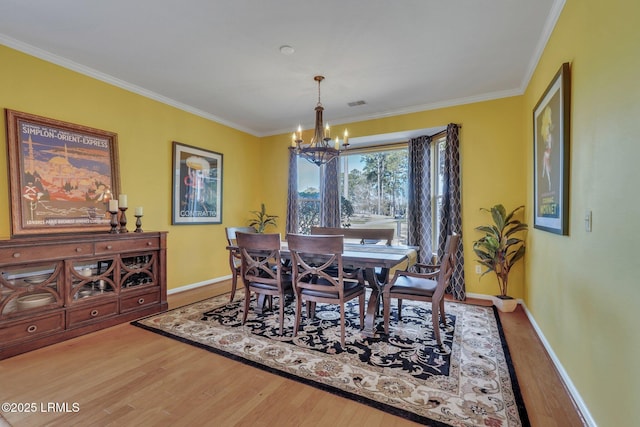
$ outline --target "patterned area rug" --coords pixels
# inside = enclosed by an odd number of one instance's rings
[[[241,325],[243,295],[241,291],[233,303],[228,303],[228,294],[195,303],[136,321],[132,324],[268,371],[299,381],[417,422],[434,426],[530,426],[497,314],[494,308],[449,302],[445,306],[448,326],[441,334],[446,348],[440,351],[433,335],[429,305],[403,301],[402,322],[395,321],[397,313],[393,307],[389,338],[382,333],[381,320],[375,338],[366,338],[359,332],[357,302],[349,303],[347,308],[346,345],[344,349],[340,345],[339,308],[332,305],[317,304],[315,320],[309,322],[304,315],[302,329],[293,338],[294,304],[287,302],[284,336],[280,336],[277,311],[278,300],[274,300],[274,310],[260,315],[251,310],[245,325]]]

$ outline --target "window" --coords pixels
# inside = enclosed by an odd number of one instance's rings
[[[384,227],[396,228],[396,243],[406,244],[407,234],[406,214],[407,210],[408,168],[407,147],[406,142],[376,147],[354,149],[340,156],[341,224],[345,227],[379,228]],[[298,158],[299,232],[309,234],[311,226],[319,225],[320,199],[320,185],[323,168],[315,165],[302,158]],[[443,199],[444,148],[446,139],[442,137],[432,143],[432,204],[434,223],[434,248],[437,243],[440,209]]]
[[[432,239],[432,248],[438,248],[438,237],[440,233],[441,215],[444,198],[444,184],[445,158],[446,136],[442,137],[433,141],[431,146],[432,154],[431,158],[432,160],[431,174],[432,178],[432,228],[433,232]]]

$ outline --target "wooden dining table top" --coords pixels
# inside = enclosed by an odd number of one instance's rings
[[[378,267],[387,268],[391,268],[408,259],[412,260],[411,264],[415,262],[415,258],[417,255],[417,248],[412,246],[400,245],[394,245],[390,246],[377,244],[344,243],[344,249],[342,256],[344,265],[363,268],[373,268]],[[285,240],[281,245],[281,254],[286,257],[289,253],[287,242]]]
[[[391,268],[408,259],[414,262],[417,252],[417,247],[412,246],[400,245],[363,244],[355,243],[345,243],[342,256],[343,260],[343,264],[363,268],[372,268],[376,267]],[[285,258],[289,256],[289,250],[287,242],[283,241],[281,244],[281,255]],[[233,251],[238,249],[236,245],[231,245],[226,248]]]

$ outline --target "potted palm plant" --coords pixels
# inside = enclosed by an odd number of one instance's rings
[[[501,293],[494,300],[494,304],[502,311],[513,311],[517,305],[517,301],[508,294],[508,282],[510,270],[517,261],[523,258],[525,251],[525,243],[523,239],[518,237],[519,233],[527,231],[528,225],[515,218],[516,213],[524,209],[524,206],[520,206],[508,213],[502,204],[497,204],[489,209],[481,208],[481,210],[491,214],[493,224],[476,227],[476,230],[484,234],[481,238],[474,242],[473,249],[478,258],[477,262],[485,268],[480,277],[491,272],[495,273]]]
[[[254,217],[250,220],[248,225],[254,228],[257,233],[263,233],[268,225],[277,226],[276,220],[278,216],[267,214],[266,211],[265,204],[262,202],[260,211],[251,211]]]

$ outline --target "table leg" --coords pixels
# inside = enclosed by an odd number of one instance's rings
[[[383,281],[379,280],[374,268],[364,268],[364,277],[369,287],[371,288],[371,292],[367,306],[365,316],[363,335],[367,337],[375,337],[376,321],[376,317],[378,314],[381,304],[381,294],[383,286],[388,280],[388,269],[383,269],[382,274]]]
[[[265,308],[267,301],[268,296],[264,294],[260,293],[256,293],[256,307],[254,311],[259,314],[262,314],[265,310]]]

